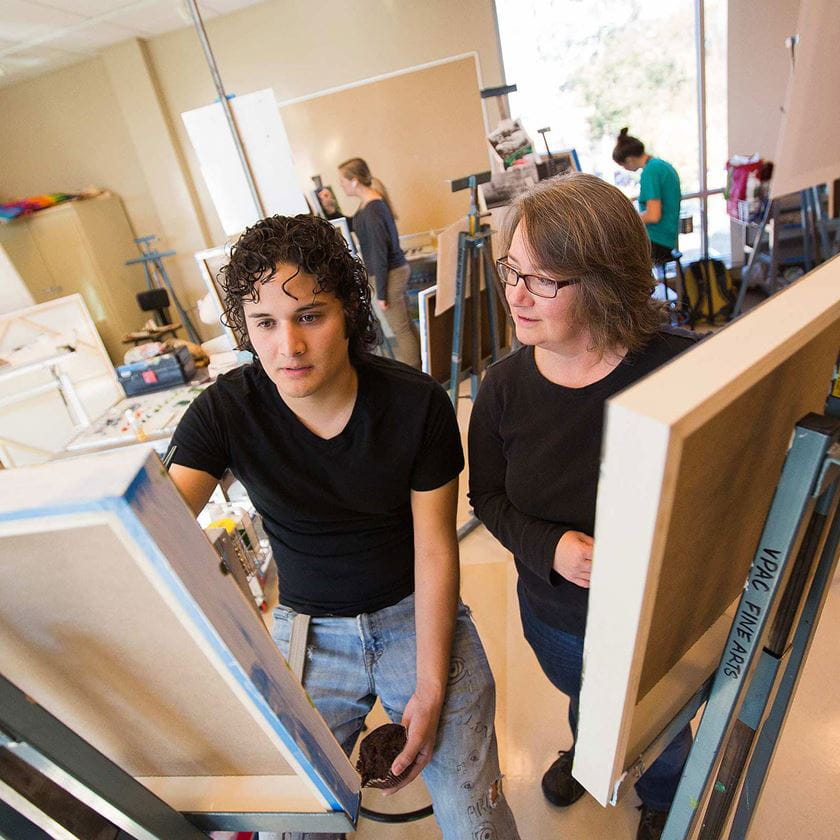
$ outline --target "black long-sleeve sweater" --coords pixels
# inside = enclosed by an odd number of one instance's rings
[[[578,636],[584,636],[589,592],[552,571],[555,547],[567,529],[593,535],[605,401],[692,345],[693,339],[685,334],[661,333],[654,337],[642,351],[627,357],[604,379],[582,388],[568,388],[550,382],[540,374],[534,360],[533,347],[523,347],[490,367],[472,411],[469,433],[469,471],[470,499],[476,514],[492,534],[513,553],[526,598],[537,616],[547,624]]]
[[[376,199],[361,207],[354,215],[352,221],[354,231],[358,237],[363,259],[369,275],[375,279],[376,295],[379,300],[387,300],[388,271],[406,264],[407,260],[399,244],[399,238],[394,218],[384,200]]]

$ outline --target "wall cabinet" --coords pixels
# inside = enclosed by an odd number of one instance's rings
[[[131,226],[120,198],[112,193],[91,199],[68,202],[0,226],[0,242],[37,304],[76,293],[81,294],[113,363],[121,365],[126,347],[121,341],[125,334],[139,328],[145,319],[136,302],[136,293],[146,288],[145,274],[141,265],[126,266],[125,262],[139,255]]]

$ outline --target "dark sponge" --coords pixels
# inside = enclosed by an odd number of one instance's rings
[[[389,788],[395,786],[407,775],[409,768],[397,777],[390,772],[390,768],[397,756],[405,746],[407,739],[406,728],[398,724],[385,724],[373,730],[362,740],[356,767],[362,778],[362,786],[377,788]]]

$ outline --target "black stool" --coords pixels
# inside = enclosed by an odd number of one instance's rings
[[[155,315],[155,320],[158,326],[164,326],[171,323],[168,308],[170,304],[169,296],[167,290],[163,288],[156,288],[136,293],[136,298],[140,309],[145,312],[152,311]]]
[[[669,257],[656,263],[653,271],[664,287],[672,325],[681,325],[685,320],[685,281],[683,269],[681,264],[682,252],[675,248],[671,250]],[[667,267],[671,263],[675,263],[677,279],[676,288],[672,289],[668,284]],[[658,276],[657,269],[661,269],[661,276]],[[673,292],[673,303],[671,297],[671,292]]]

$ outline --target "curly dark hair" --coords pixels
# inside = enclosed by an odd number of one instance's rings
[[[240,337],[240,347],[253,352],[244,317],[243,301],[254,302],[259,300],[258,284],[268,280],[281,262],[292,264],[317,278],[317,285],[312,293],[333,292],[343,305],[351,359],[357,359],[374,348],[380,339],[378,326],[371,304],[371,294],[366,271],[362,263],[352,256],[342,235],[328,220],[302,214],[292,217],[275,215],[261,220],[244,232],[231,250],[230,261],[220,271],[220,283],[224,291],[224,307],[223,322]]]

